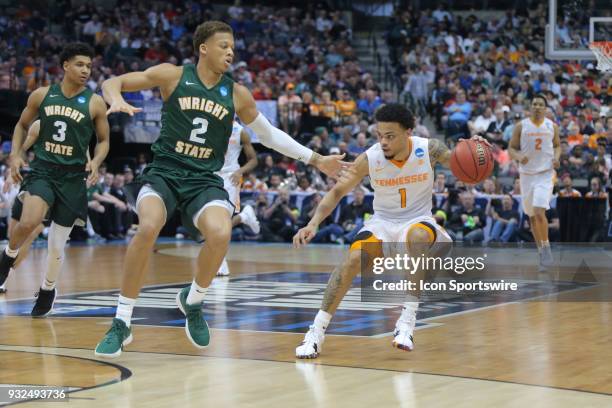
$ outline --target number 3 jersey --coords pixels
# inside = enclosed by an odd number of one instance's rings
[[[61,165],[67,165],[84,166],[87,162],[87,153],[94,128],[89,108],[91,98],[93,93],[89,88],[85,88],[82,92],[70,98],[65,97],[62,92],[60,84],[52,84],[39,107],[40,128],[39,135],[33,147],[36,159],[39,160]]]
[[[369,174],[374,192],[374,198],[373,207],[375,216],[380,216],[389,220],[406,221],[423,216],[431,216],[433,187],[433,171],[430,161],[428,147],[428,139],[413,136],[409,138],[408,146],[410,151],[409,157],[403,163],[385,158],[383,151],[379,143],[374,145],[366,151],[369,167]]]
[[[553,169],[554,147],[553,149],[554,127],[553,122],[546,117],[541,124],[535,124],[530,118],[522,119],[522,129],[520,143],[520,150],[528,157],[528,164],[519,164],[519,172],[526,174],[535,174],[551,170]]]
[[[217,172],[223,167],[224,159],[232,129],[234,116],[233,93],[233,81],[224,74],[215,86],[208,88],[200,81],[194,64],[183,65],[183,72],[179,82],[174,91],[163,104],[160,136],[151,148],[154,155],[153,164],[165,167],[178,168],[195,172]]]

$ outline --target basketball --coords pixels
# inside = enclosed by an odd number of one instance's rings
[[[450,166],[452,173],[460,180],[466,183],[475,184],[479,183],[491,175],[494,165],[494,161],[490,147],[482,142],[471,140],[461,140],[456,146],[451,153]]]

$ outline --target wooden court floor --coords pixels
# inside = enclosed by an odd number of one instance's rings
[[[180,314],[174,305],[174,294],[191,280],[198,246],[188,243],[160,243],[152,257],[151,270],[134,313],[133,328],[134,340],[118,360],[102,360],[94,357],[93,348],[109,327],[121,278],[121,266],[126,246],[68,247],[54,314],[44,319],[31,319],[28,314],[42,275],[46,251],[38,248],[8,281],[9,293],[0,296],[0,384],[58,385],[71,388],[70,401],[51,406],[88,407],[172,407],[176,406],[271,407],[489,407],[612,407],[612,307],[609,302],[563,301],[511,301],[497,305],[425,304],[419,311],[415,350],[409,354],[392,348],[390,332],[400,311],[395,305],[363,303],[352,289],[330,327],[321,358],[309,362],[294,359],[294,350],[315,314],[330,270],[345,254],[343,247],[313,246],[298,250],[282,245],[232,245],[228,256],[232,277],[216,279],[205,300],[205,313],[212,329],[211,347],[197,351],[186,338]],[[577,298],[591,289],[566,294]],[[48,406],[36,401],[22,404],[26,406]]]

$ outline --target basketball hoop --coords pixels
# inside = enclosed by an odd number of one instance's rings
[[[596,68],[603,72],[612,71],[612,41],[602,41],[598,42],[593,42],[589,44],[589,47],[597,57],[598,63]]]

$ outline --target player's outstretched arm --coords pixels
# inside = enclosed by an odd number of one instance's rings
[[[350,167],[350,163],[341,161],[344,155],[338,155],[322,156],[314,152],[310,149],[298,143],[290,136],[281,130],[271,125],[269,121],[258,111],[253,97],[247,88],[238,84],[234,84],[234,103],[237,115],[245,125],[254,131],[264,145],[279,152],[284,155],[314,166],[326,174],[336,178],[342,169]]]
[[[528,161],[528,159],[520,150],[521,137],[522,127],[522,123],[517,123],[513,130],[512,137],[510,141],[508,150],[511,158],[525,165]]]
[[[314,214],[311,220],[304,228],[300,229],[293,239],[294,246],[298,247],[306,244],[313,239],[321,222],[331,214],[342,198],[355,188],[369,172],[367,156],[364,152],[356,160],[353,166],[345,172],[332,189],[326,193],[318,205]]]
[[[438,163],[449,168],[450,162],[451,151],[443,142],[438,139],[429,139],[428,146],[430,161],[432,168]]]
[[[443,142],[438,139],[429,139],[428,146],[430,161],[432,168],[438,163],[447,168],[450,166],[451,151]],[[490,147],[489,142],[484,138],[478,135],[474,135],[470,140],[478,141],[485,144]]]
[[[151,67],[144,71],[133,72],[110,78],[103,82],[102,87],[104,100],[110,105],[107,114],[115,112],[123,112],[133,116],[133,114],[141,111],[142,109],[131,106],[124,99],[120,92],[133,92],[156,87],[160,87],[162,96],[167,95],[170,87],[175,87],[181,75],[182,68],[176,66],[168,63],[165,63]]]
[[[40,105],[48,91],[49,87],[43,87],[37,89],[30,94],[26,106],[21,115],[19,120],[16,125],[13,133],[11,151],[9,158],[12,180],[17,183],[22,181],[20,170],[25,164],[23,157],[25,151],[23,145],[28,131],[33,121],[37,118]]]
[[[98,171],[99,167],[106,157],[109,151],[110,139],[110,129],[106,113],[106,105],[103,99],[97,95],[92,96],[92,116],[96,130],[97,142],[94,152],[94,157],[88,160],[86,171],[90,172],[86,183],[90,186],[98,182],[99,176]]]

